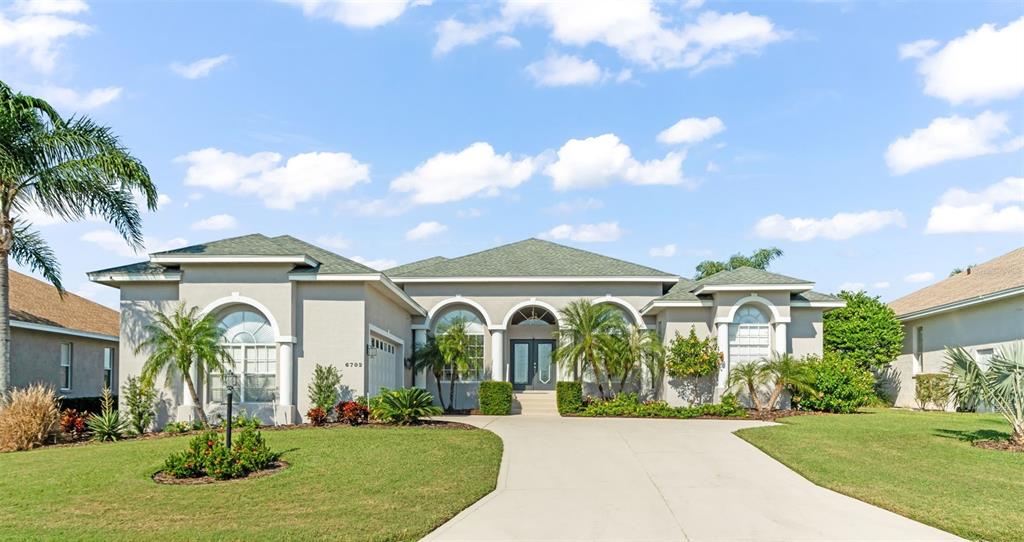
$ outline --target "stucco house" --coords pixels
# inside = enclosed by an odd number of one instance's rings
[[[813,282],[748,268],[723,272],[696,282],[667,272],[543,240],[530,239],[455,258],[434,257],[380,272],[294,237],[253,234],[152,254],[148,261],[89,273],[89,279],[121,289],[121,377],[139,373],[146,356],[132,353],[143,329],[156,311],[168,311],[181,302],[218,315],[244,384],[240,399],[247,411],[275,423],[297,422],[310,406],[306,390],[316,363],[339,367],[348,395],[376,394],[380,387],[421,386],[434,391],[433,378],[408,373],[404,361],[415,347],[455,318],[468,320],[481,370],[458,386],[458,408],[475,407],[479,380],[509,380],[517,390],[550,390],[561,376],[551,360],[561,307],[580,298],[617,307],[630,323],[657,330],[665,341],[694,327],[701,336],[715,335],[726,357],[715,391],[720,394],[730,366],[785,351],[799,355],[822,352],[822,312],[842,305],[842,300],[813,291]],[[192,409],[179,381],[166,394],[161,420],[189,418]],[[224,400],[220,379],[215,377],[200,385],[207,408],[216,413]],[[694,400],[668,381],[663,395],[675,404]]]
[[[117,311],[68,292],[61,296],[53,286],[13,270],[9,272],[11,328],[11,382],[13,387],[19,388],[38,383],[49,385],[58,395],[68,398],[99,397],[106,385],[117,395],[117,357],[119,337],[119,316]]]
[[[903,325],[904,337],[902,352],[893,363],[895,384],[895,401],[897,406],[914,407],[915,375],[942,372],[945,364],[945,348],[960,346],[972,353],[983,367],[999,347],[1024,338],[1024,246],[987,262],[973,267],[889,303]]]

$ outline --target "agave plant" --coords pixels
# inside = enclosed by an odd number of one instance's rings
[[[416,424],[423,418],[442,414],[442,409],[433,405],[433,396],[428,392],[420,388],[404,388],[384,392],[373,409],[372,414],[376,419],[389,423],[404,425]]]
[[[86,422],[87,427],[91,431],[93,440],[102,441],[115,441],[120,440],[129,429],[129,420],[122,418],[119,411],[114,408],[114,404],[110,389],[105,387],[103,391],[101,405],[101,413],[90,416]]]
[[[987,370],[982,368],[970,353],[961,347],[946,348],[946,371],[951,375],[951,388],[955,403],[962,408],[973,408],[982,403],[990,405],[1002,415],[1011,426],[1012,432],[1011,441],[1018,445],[1024,445],[1024,340],[1001,347],[990,359]]]

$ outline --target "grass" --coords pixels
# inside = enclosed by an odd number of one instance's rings
[[[263,432],[272,449],[285,451],[283,459],[292,466],[269,477],[198,486],[157,485],[150,479],[170,453],[184,449],[189,436],[34,450],[0,455],[0,539],[34,540],[41,539],[102,540],[144,538],[167,540],[299,540],[331,539],[385,541],[418,539],[494,489],[503,447],[499,438],[488,431],[414,428],[340,427]]]
[[[815,483],[968,539],[994,541],[1024,541],[1024,454],[981,449],[970,446],[971,440],[1009,437],[1009,427],[999,415],[928,412],[888,409],[873,409],[860,414],[792,417],[781,420],[783,425],[740,430],[738,435]]]

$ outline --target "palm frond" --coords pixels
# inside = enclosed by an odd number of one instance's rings
[[[63,296],[64,291],[61,280],[61,271],[59,262],[55,254],[39,233],[31,230],[26,226],[16,225],[14,229],[10,256],[17,263],[39,273],[57,289],[59,293]]]

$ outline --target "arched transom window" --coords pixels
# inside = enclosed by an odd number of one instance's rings
[[[770,325],[768,316],[757,306],[748,304],[741,307],[734,315],[733,322],[729,327],[729,361],[731,365],[738,365],[751,362],[756,362],[769,357],[771,350]]]
[[[531,306],[517,310],[510,320],[510,325],[535,326],[540,326],[557,325],[557,318],[549,311],[541,307]]]
[[[237,377],[239,387],[234,396],[236,402],[258,403],[275,401],[278,393],[276,373],[277,363],[275,336],[271,325],[263,315],[248,308],[238,308],[222,315],[218,323],[222,333],[221,343],[227,350],[233,362],[231,369]],[[221,374],[210,374],[210,402],[226,402],[226,392]]]
[[[467,335],[469,335],[470,343],[469,356],[477,370],[465,374],[457,375],[461,381],[477,381],[484,380],[486,376],[486,370],[484,362],[484,333],[486,328],[481,319],[475,312],[467,309],[457,308],[444,313],[437,321],[435,328],[435,335],[439,338],[447,332],[455,322],[461,321],[465,323]],[[452,367],[446,367],[442,380],[451,382],[452,374]]]

